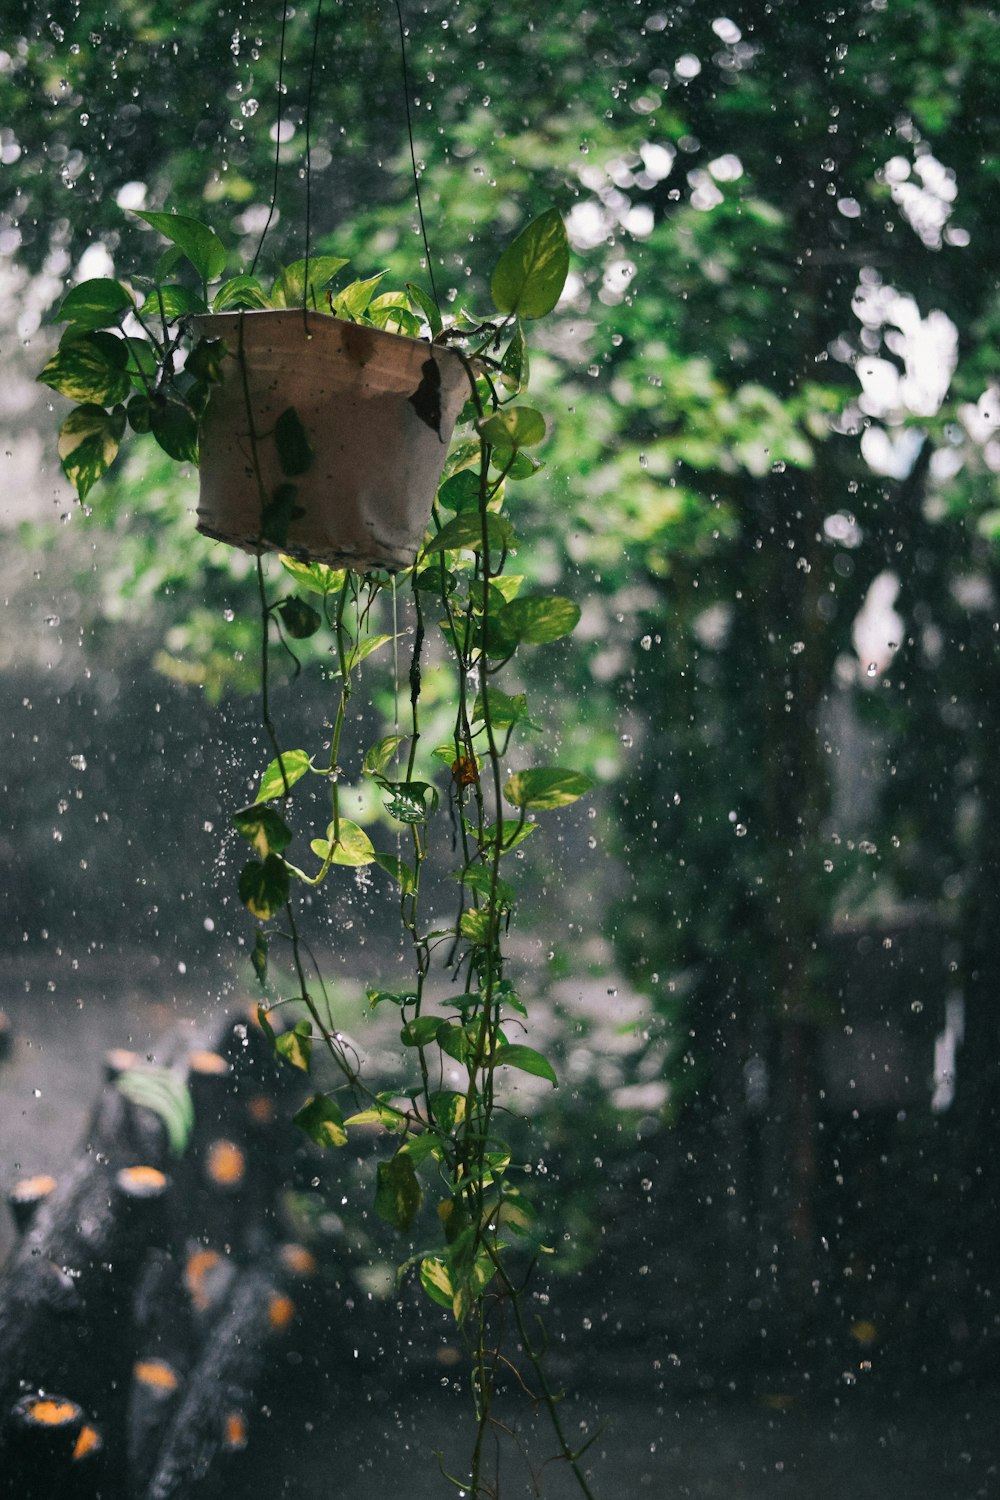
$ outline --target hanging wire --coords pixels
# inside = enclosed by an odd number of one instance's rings
[[[440,307],[435,284],[431,254],[422,206],[418,168],[416,158],[411,113],[409,81],[406,50],[406,36],[400,0],[394,0],[398,23],[400,40],[400,50],[407,129],[419,222],[424,246],[428,275],[430,280],[432,296],[436,305]]]
[[[312,195],[311,160],[311,142],[312,112],[322,10],[322,0],[317,0],[312,39],[304,125],[305,134],[305,245],[303,289],[303,312],[305,316],[309,295],[309,268],[311,241]]]
[[[268,232],[275,214],[282,138],[282,114],[284,94],[284,71],[286,56],[286,35],[289,5],[287,0],[283,0],[283,5],[279,49],[279,69],[277,87],[278,100],[275,133],[275,150],[271,196],[268,214],[250,268],[250,275],[254,274]]]
[[[303,312],[308,303],[312,216],[312,181],[311,156],[312,116],[322,14],[322,0],[317,0],[313,28],[304,123],[305,143],[305,236]],[[393,0],[399,31],[401,68],[408,140],[418,216],[433,300],[439,306],[431,253],[422,203],[413,129],[406,45],[406,32],[400,0]],[[289,12],[289,0],[283,0],[279,55],[278,98],[275,133],[276,137],[271,196],[268,213],[250,268],[250,274],[254,274],[266,237],[274,218],[276,207],[282,138],[286,37]]]

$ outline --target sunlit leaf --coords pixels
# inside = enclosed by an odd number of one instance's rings
[[[334,823],[328,826],[326,838],[311,841],[311,850],[324,862],[328,860],[334,864],[354,867],[366,865],[375,861],[375,852],[370,839],[366,832],[354,822],[341,817],[336,842],[334,838]]]
[[[325,597],[330,594],[340,592],[347,575],[345,569],[333,568],[323,563],[302,561],[282,553],[280,559],[282,567],[299,585]]]
[[[128,398],[131,383],[127,370],[128,348],[124,340],[109,332],[95,331],[64,340],[39,373],[38,380],[64,396],[79,403],[111,406]]]
[[[591,788],[593,783],[591,778],[580,772],[552,767],[545,767],[519,772],[512,776],[503,787],[504,794],[513,805],[528,810],[550,810],[571,804]]]
[[[208,226],[186,216],[160,212],[136,211],[136,216],[142,219],[180,249],[190,262],[204,283],[213,282],[221,276],[225,268],[227,257],[226,248],[217,234]]]
[[[85,498],[95,482],[102,477],[116,458],[125,428],[125,408],[120,406],[109,412],[99,405],[87,404],[73,409],[63,421],[59,432],[58,451],[63,471],[81,499]]]
[[[569,270],[569,249],[566,231],[558,212],[553,208],[530,223],[504,252],[494,271],[491,282],[491,292],[495,306],[502,313],[530,319],[544,316],[554,308],[560,297]]]
[[[306,751],[299,749],[282,752],[281,756],[270,762],[262,776],[256,800],[259,803],[287,795],[287,791],[310,769],[310,757]]]
[[[269,309],[273,304],[256,277],[249,275],[239,275],[225,281],[214,297],[212,303],[212,311],[218,313],[228,311]]]
[[[334,314],[348,321],[356,321],[364,315],[379,283],[387,273],[382,272],[366,280],[356,281],[345,288],[332,299],[331,307]]]
[[[425,319],[433,337],[440,333],[443,326],[441,314],[434,300],[416,284],[408,282],[406,286],[406,291],[412,305]]]
[[[147,321],[152,318],[173,321],[185,316],[206,313],[207,306],[202,297],[191,289],[182,285],[157,286],[149,293],[142,306],[141,311],[143,318]]]
[[[325,290],[336,275],[349,262],[343,257],[321,255],[309,258],[308,263],[303,259],[281,269],[276,276],[271,292],[271,304],[277,308],[291,308],[305,306],[318,310],[322,308]]]
[[[511,450],[534,446],[543,441],[546,434],[546,423],[541,413],[532,407],[511,406],[502,408],[478,424],[480,433],[488,443]]]

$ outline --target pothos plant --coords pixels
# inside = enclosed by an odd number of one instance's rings
[[[434,1204],[436,1233],[399,1271],[416,1275],[428,1297],[449,1310],[468,1345],[478,1423],[468,1475],[452,1482],[472,1496],[495,1494],[486,1452],[498,1372],[509,1359],[498,1343],[506,1308],[565,1459],[586,1496],[591,1491],[544,1374],[537,1338],[524,1317],[512,1252],[527,1247],[529,1263],[543,1250],[532,1237],[533,1212],[500,1125],[505,1080],[520,1071],[556,1086],[553,1063],[527,1041],[528,1005],[508,965],[504,942],[519,905],[512,855],[537,831],[539,817],[577,801],[591,786],[587,776],[566,766],[534,763],[526,745],[536,726],[526,696],[503,676],[525,649],[543,648],[573,632],[581,611],[573,600],[534,591],[513,564],[523,556],[513,486],[533,479],[543,467],[532,454],[547,434],[544,416],[524,401],[530,372],[523,325],[552,311],[569,270],[562,220],[552,210],[530,224],[502,254],[490,280],[495,313],[483,319],[462,314],[448,321],[417,285],[386,293],[378,276],[332,289],[344,261],[320,256],[279,270],[268,288],[250,273],[221,280],[227,253],[212,229],[172,214],[142,216],[172,242],[149,282],[99,280],[71,289],[60,309],[68,332],[39,378],[79,403],[62,424],[59,453],[81,499],[113,460],[127,427],[150,434],[176,459],[195,460],[204,413],[236,350],[192,332],[191,320],[206,312],[298,306],[405,333],[457,351],[468,385],[458,439],[447,453],[423,542],[410,567],[362,572],[286,551],[267,514],[272,495],[260,484],[261,524],[257,539],[263,721],[272,749],[252,803],[234,813],[234,826],[252,848],[238,878],[239,896],[254,922],[252,966],[273,997],[259,1009],[260,1022],[284,1061],[308,1074],[320,1048],[335,1068],[333,1087],[315,1088],[294,1119],[321,1148],[344,1147],[354,1130],[380,1126],[391,1145],[376,1171],[373,1208],[381,1220],[405,1234],[427,1222],[422,1206]],[[411,959],[408,981],[392,991],[371,984],[370,1006],[395,1012],[406,1064],[403,1086],[387,1090],[361,1075],[356,1056],[333,1024],[307,927],[320,890],[337,903],[337,881],[374,866],[396,891],[400,928]],[[316,699],[321,747],[283,744],[272,711],[271,683],[280,651],[291,657],[306,638],[327,657]],[[351,743],[358,717],[348,707],[371,658],[409,639],[406,706],[371,743]],[[424,732],[421,689],[428,670],[450,672],[450,728],[444,744]],[[308,437],[290,408],[279,447],[289,480],[307,473],[312,459]],[[349,793],[366,782],[382,805],[367,827],[347,815]],[[392,631],[380,629],[379,596],[392,589]],[[449,917],[439,916],[442,865],[449,865]],[[269,581],[264,555],[279,550],[281,582]],[[273,980],[277,948],[288,953],[287,982]],[[319,827],[309,826],[317,787],[324,807]],[[407,600],[407,629],[397,628],[396,598]],[[184,263],[198,284],[177,278]]]

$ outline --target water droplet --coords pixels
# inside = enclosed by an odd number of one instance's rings
[[[737,837],[745,837],[748,831],[747,825],[741,823],[737,823],[734,830]]]
[[[786,461],[778,460],[771,465],[771,472],[777,474],[784,473],[786,469]]]
[[[75,754],[69,757],[69,762],[72,767],[80,771],[86,770],[87,764],[84,754]]]
[[[652,639],[651,635],[647,634],[640,639],[640,647],[645,651],[649,651],[652,646]]]
[[[867,665],[866,674],[869,678],[874,678],[877,674],[877,667],[876,663],[872,662]]]
[[[37,1099],[42,1097],[41,1090],[37,1088],[33,1088],[32,1093],[33,1097]]]
[[[918,999],[911,1002],[911,1011],[916,1014],[922,1013],[923,1008],[923,1002]]]
[[[797,641],[792,644],[791,649],[791,654],[796,655],[801,654],[805,648],[805,643],[801,641]]]
[[[829,873],[833,871],[834,867],[833,861],[830,859],[825,859],[823,862],[823,867],[826,872]]]
[[[58,615],[45,616],[44,622],[47,626],[56,627],[60,625],[61,621]]]
[[[249,98],[240,103],[240,112],[244,117],[249,118],[255,115],[259,108],[259,101],[254,98]]]

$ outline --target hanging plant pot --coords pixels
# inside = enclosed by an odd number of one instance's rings
[[[226,343],[222,381],[213,387],[200,431],[198,530],[251,552],[276,549],[304,559],[363,571],[379,567],[394,571],[411,565],[424,535],[455,422],[470,389],[466,370],[459,356],[440,346],[320,314],[294,309],[225,313],[197,318],[197,334]]]

